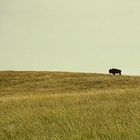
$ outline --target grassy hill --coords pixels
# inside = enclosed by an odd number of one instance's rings
[[[47,72],[14,72],[0,72],[0,139],[3,140],[139,140],[140,138],[140,77],[132,76],[107,75],[103,74],[81,73]]]

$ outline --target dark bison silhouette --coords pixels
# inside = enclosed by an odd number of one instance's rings
[[[109,70],[109,74],[113,73],[112,74],[114,75],[117,74],[121,75],[121,70],[114,68],[110,69]]]

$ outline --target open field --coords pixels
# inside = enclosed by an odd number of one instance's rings
[[[126,76],[98,74],[74,73],[52,72],[14,72],[0,72],[0,140],[140,140],[140,77],[132,76]]]

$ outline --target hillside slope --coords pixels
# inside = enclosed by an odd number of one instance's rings
[[[140,77],[132,76],[107,75],[101,74],[79,73],[48,72],[0,72],[0,139],[3,140],[139,140],[140,138]]]
[[[32,93],[35,94],[45,94],[60,93],[64,93],[81,92],[95,90],[111,90],[120,89],[139,88],[140,84],[140,77],[128,76],[123,76],[115,75],[117,76],[101,74],[83,73],[53,72],[0,72],[0,96],[13,95],[28,95]]]

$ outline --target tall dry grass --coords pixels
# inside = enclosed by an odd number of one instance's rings
[[[70,140],[139,140],[140,138],[140,77],[128,76],[117,76],[96,74],[76,73],[40,72],[0,72],[0,139],[3,140]]]

